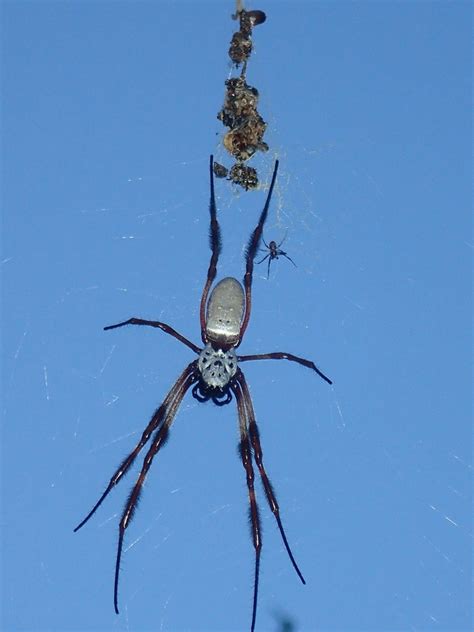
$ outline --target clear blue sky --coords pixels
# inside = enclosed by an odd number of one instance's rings
[[[222,104],[234,2],[3,2],[3,251],[2,626],[3,630],[247,630],[250,623],[253,557],[248,525],[245,475],[236,453],[237,425],[234,403],[222,409],[186,398],[166,448],[156,458],[125,544],[120,588],[121,616],[112,611],[113,572],[119,515],[136,472],[121,483],[87,527],[75,535],[72,530],[96,500],[116,466],[131,447],[192,353],[162,332],[134,328],[104,332],[102,327],[134,315],[164,320],[199,343],[198,304],[208,261],[208,155],[225,160],[216,113]],[[290,565],[259,486],[264,535],[258,630],[280,632],[285,617],[300,631],[468,630],[472,628],[471,278],[473,241],[470,222],[470,160],[471,16],[468,2],[262,2],[253,7],[267,11],[267,22],[255,30],[255,49],[247,79],[261,91],[260,112],[267,121],[270,150],[259,162],[263,181],[267,181],[276,156],[282,166],[265,238],[281,240],[298,267],[283,259],[274,263],[269,281],[261,265],[254,279],[254,311],[241,353],[284,350],[311,358],[335,381],[333,389],[303,368],[283,362],[245,364],[259,423],[267,469],[276,489],[290,542],[308,583],[303,588]],[[261,191],[241,194],[220,180],[217,189],[224,244],[220,276],[243,275],[242,251],[266,195]]]

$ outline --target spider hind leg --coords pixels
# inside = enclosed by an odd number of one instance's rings
[[[260,520],[254,487],[254,480],[255,476],[252,464],[252,454],[258,469],[268,504],[274,516],[286,550],[293,567],[302,583],[306,583],[290,548],[280,515],[280,509],[272,486],[263,464],[263,455],[260,443],[260,438],[250,393],[243,372],[239,368],[235,379],[231,384],[231,388],[236,399],[239,419],[239,424],[241,439],[239,447],[239,451],[246,473],[249,498],[251,531],[255,554],[254,586],[253,597],[251,632],[254,632],[257,612],[260,568],[260,559],[262,543]]]

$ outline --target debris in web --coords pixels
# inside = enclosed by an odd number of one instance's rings
[[[227,177],[229,171],[226,167],[219,163],[215,161],[214,161],[213,165],[213,169],[214,175],[218,178],[223,178]]]
[[[240,185],[247,190],[251,188],[256,188],[258,184],[257,172],[255,168],[245,165],[241,163],[234,164],[229,173],[229,179],[235,183]]]
[[[245,11],[242,0],[237,0],[236,14],[231,17],[239,21],[239,30],[233,34],[229,50],[229,56],[236,69],[240,69],[239,76],[230,78],[225,82],[226,88],[223,107],[216,116],[228,130],[225,134],[223,140],[224,147],[235,159],[235,164],[229,169],[222,165],[215,163],[214,172],[217,177],[224,177],[247,190],[256,188],[258,184],[257,170],[244,164],[258,151],[268,151],[268,145],[263,139],[267,125],[257,110],[259,95],[258,90],[247,83],[246,76],[248,62],[253,49],[252,32],[254,27],[266,21],[265,12],[258,10]]]

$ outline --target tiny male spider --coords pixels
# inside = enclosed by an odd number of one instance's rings
[[[281,250],[280,247],[286,239],[286,234],[282,241],[278,244],[274,241],[270,241],[270,244],[267,244],[262,235],[262,239],[269,253],[259,261],[258,260],[257,264],[262,264],[268,257],[268,261],[267,280],[269,277],[271,260],[280,258],[278,256],[283,256],[290,260],[295,267],[297,267],[293,260],[288,255],[285,251]],[[264,251],[264,249],[259,249]]]
[[[280,510],[271,484],[264,467],[260,440],[251,397],[244,374],[237,363],[256,360],[286,359],[310,368],[331,385],[331,380],[319,370],[313,362],[285,352],[277,352],[253,355],[237,355],[235,349],[240,345],[250,319],[253,266],[267,216],[278,168],[276,160],[268,195],[257,225],[250,237],[246,252],[246,270],[242,285],[234,277],[223,278],[214,288],[208,300],[209,292],[217,273],[217,264],[221,248],[221,239],[214,193],[213,155],[210,160],[210,238],[211,258],[200,304],[200,323],[203,348],[199,347],[165,323],[134,318],[103,328],[109,330],[128,325],[144,325],[158,328],[180,341],[198,355],[184,370],[154,413],[135,447],[115,471],[102,495],[87,515],[73,531],[78,531],[93,515],[111,491],[128,471],[140,452],[151,437],[151,444],[145,456],[141,470],[126,503],[120,520],[114,582],[114,607],[118,615],[118,585],[124,535],[131,521],[146,477],[154,457],[166,442],[172,424],[182,400],[188,389],[192,386],[192,395],[200,402],[211,400],[219,406],[228,404],[234,395],[236,399],[240,433],[240,455],[246,475],[250,508],[250,519],[255,558],[251,632],[255,629],[259,580],[260,558],[262,543],[260,521],[254,487],[254,474],[252,455],[259,472],[267,500],[276,520],[284,545],[293,566],[301,581],[305,582],[290,549],[280,516]]]

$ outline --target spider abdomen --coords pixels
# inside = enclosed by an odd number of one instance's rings
[[[231,348],[225,351],[221,349],[215,349],[208,343],[202,350],[198,359],[198,367],[205,385],[213,389],[224,389],[237,372],[237,357],[234,349]]]
[[[244,311],[244,292],[242,286],[238,280],[232,277],[226,277],[219,282],[214,288],[210,296],[207,307],[206,328],[206,336],[208,341],[213,343],[217,347],[228,348],[234,346],[239,342],[241,325]]]

